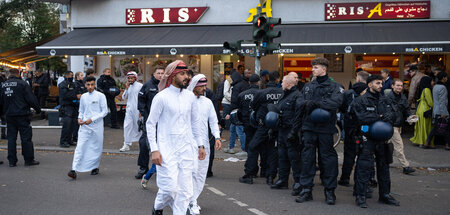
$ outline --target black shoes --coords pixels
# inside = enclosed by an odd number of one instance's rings
[[[135,176],[136,179],[142,179],[142,178],[146,173],[148,170],[148,168],[146,168],[140,167],[137,174]]]
[[[399,206],[400,206],[400,205],[399,201],[395,200],[390,194],[385,194],[379,197],[379,202],[382,203],[390,205]]]
[[[299,195],[296,199],[295,201],[299,203],[303,203],[304,202],[313,200],[312,191],[311,189],[303,189]]]
[[[208,178],[213,177],[213,172],[208,172],[206,177]]]
[[[63,148],[69,148],[70,146],[71,145],[67,143],[64,143],[60,144],[60,147]]]
[[[253,177],[248,175],[244,175],[243,177],[239,178],[239,182],[242,183],[249,184],[253,184]]]
[[[296,182],[298,183],[294,183],[292,192],[291,193],[292,196],[297,196],[299,195],[301,191],[301,187],[300,183]]]
[[[98,175],[99,174],[99,170],[100,169],[96,168],[91,171],[91,175]]]
[[[270,186],[274,185],[273,180],[274,182],[274,177],[272,176],[268,176],[266,179],[266,184]]]
[[[73,170],[72,170],[68,172],[68,176],[73,179],[75,180],[77,177],[77,173]]]
[[[9,166],[10,167],[16,167],[17,165],[17,163],[13,162],[15,163],[11,163],[10,161]]]
[[[113,125],[112,127],[111,125],[111,128],[115,129],[119,129],[121,128],[117,125]]]
[[[153,215],[163,215],[163,210],[155,210],[153,207],[152,214]]]
[[[336,200],[336,196],[335,195],[334,190],[325,190],[324,192],[325,196],[325,200],[328,205],[335,205]]]
[[[271,189],[288,189],[288,182],[283,182],[285,181],[277,180],[275,184],[271,185]]]
[[[4,163],[3,161],[0,161],[0,165]]]
[[[356,196],[355,203],[356,201],[357,206],[361,207],[362,208],[367,208],[366,197],[364,196]]]
[[[409,174],[415,172],[415,169],[414,169],[410,167],[404,167],[403,170],[404,175],[405,174]]]
[[[38,165],[41,163],[39,161],[33,160],[32,161],[26,162],[25,161],[25,166],[31,166]]]
[[[343,179],[341,178],[338,182],[338,184],[342,186],[349,187],[350,186],[349,181],[349,179]]]

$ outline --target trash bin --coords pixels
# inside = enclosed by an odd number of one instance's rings
[[[58,126],[60,125],[59,120],[59,112],[48,112],[48,122],[49,126]]]

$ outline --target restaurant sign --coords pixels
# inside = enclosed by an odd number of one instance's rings
[[[152,8],[126,9],[126,24],[130,25],[143,24],[176,24],[193,23],[197,23],[209,7],[184,7],[182,8]]]
[[[387,19],[419,19],[430,18],[430,1],[406,1],[402,2],[376,2],[354,3],[325,3],[325,21],[348,20],[364,20]]]

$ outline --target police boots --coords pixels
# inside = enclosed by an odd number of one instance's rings
[[[274,185],[274,183],[273,182],[275,177],[269,175],[266,179],[266,184],[270,186]]]
[[[239,181],[240,183],[253,184],[253,176],[247,175],[242,176],[244,177],[239,178]]]
[[[334,205],[336,201],[336,197],[334,191],[335,190],[325,190],[324,192],[325,196],[325,200],[328,205]]]
[[[299,195],[296,199],[295,201],[299,203],[303,203],[304,202],[313,200],[312,191],[311,189],[303,189]]]
[[[293,189],[291,195],[293,196],[297,196],[299,195],[301,191],[301,187],[300,183],[296,182],[295,184],[294,182]]]
[[[271,185],[271,189],[288,189],[288,182],[285,182],[281,180],[277,180],[275,184]]]
[[[362,208],[367,208],[366,197],[364,196],[358,196],[360,195],[356,196],[356,197],[355,201],[358,206]]]
[[[400,205],[399,201],[395,200],[390,194],[385,194],[379,197],[379,202],[382,203],[390,205],[400,206]]]

